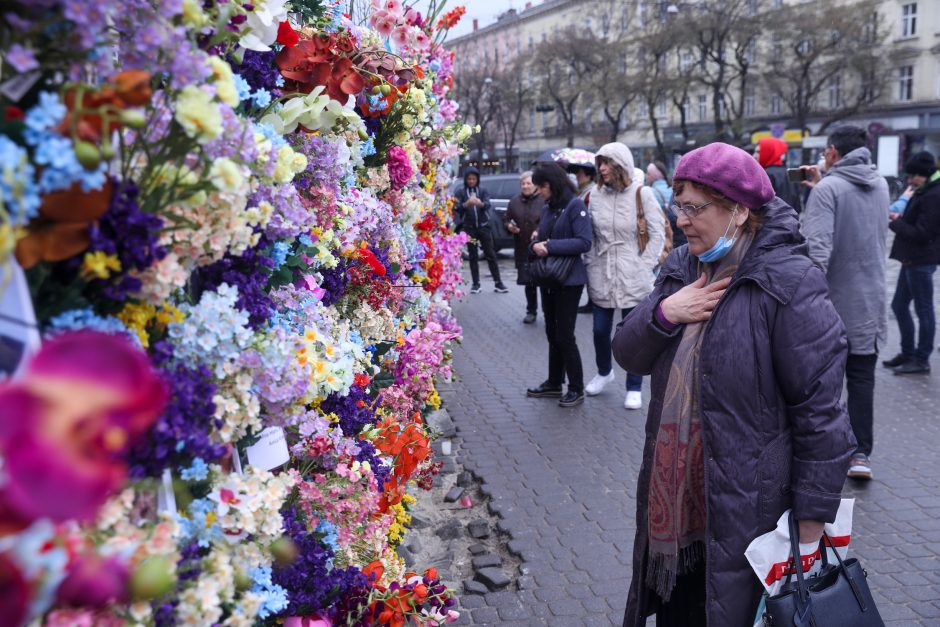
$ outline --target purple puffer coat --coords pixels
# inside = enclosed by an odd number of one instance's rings
[[[700,358],[700,403],[705,462],[707,519],[706,582],[708,624],[715,627],[751,627],[762,588],[743,554],[752,539],[773,529],[781,513],[792,506],[798,519],[833,521],[840,502],[840,494],[856,443],[841,398],[847,346],[843,324],[828,298],[825,275],[809,261],[794,210],[777,198],[763,208],[764,222],[705,331]],[[669,372],[683,328],[667,333],[653,321],[656,304],[697,278],[698,262],[684,245],[671,253],[660,272],[654,292],[621,323],[612,345],[617,362],[630,373],[652,374],[644,456],[637,489],[637,532],[634,548],[633,577],[623,627],[641,627],[657,609],[658,597],[646,587],[648,500],[650,471]]]

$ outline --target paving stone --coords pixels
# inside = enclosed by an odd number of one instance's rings
[[[444,474],[452,474],[456,473],[457,468],[456,463],[453,457],[446,456],[441,459],[442,463],[440,472]]]
[[[464,488],[457,486],[453,486],[447,493],[444,498],[445,502],[450,503],[456,502],[462,496],[464,492]]]
[[[463,589],[465,594],[476,595],[482,595],[489,591],[486,585],[478,581],[472,580],[465,580],[463,583]]]
[[[404,561],[406,566],[410,568],[415,565],[415,560],[414,556],[410,550],[406,547],[404,545],[400,545],[397,549],[397,553]]]
[[[437,529],[435,531],[435,535],[442,539],[446,540],[455,539],[460,537],[464,534],[463,526],[460,521],[452,519],[446,522]]]
[[[463,471],[458,474],[456,481],[456,485],[460,487],[466,488],[472,485],[474,480],[472,473],[467,471]]]
[[[473,569],[479,571],[479,570],[494,567],[498,567],[502,566],[502,560],[498,555],[488,554],[484,554],[472,558],[471,563]]]
[[[483,519],[479,519],[470,522],[467,526],[467,529],[470,536],[475,539],[487,539],[490,535],[490,528],[488,522]]]
[[[504,588],[510,584],[511,580],[501,569],[495,568],[483,568],[475,572],[475,579],[482,582],[491,590],[496,590]]]

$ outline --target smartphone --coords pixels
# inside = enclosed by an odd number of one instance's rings
[[[808,170],[800,168],[788,168],[787,170],[788,180],[792,182],[799,182],[807,180]]]
[[[509,223],[511,225],[515,227],[519,227],[514,219],[511,219]]]

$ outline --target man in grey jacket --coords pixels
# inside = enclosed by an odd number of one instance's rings
[[[824,153],[827,175],[821,179],[815,166],[809,166],[812,189],[802,217],[802,230],[808,244],[809,256],[826,274],[832,302],[845,325],[849,344],[849,354],[846,366],[847,407],[858,448],[852,458],[848,476],[860,479],[870,479],[872,475],[869,458],[873,445],[873,395],[878,349],[885,342],[887,327],[886,298],[886,241],[889,199],[887,183],[872,163],[865,129],[853,126],[842,126],[831,133]]]

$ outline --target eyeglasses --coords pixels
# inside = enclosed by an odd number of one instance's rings
[[[708,206],[712,205],[714,201],[709,201],[701,205],[695,205],[691,203],[685,203],[681,204],[674,202],[672,203],[671,208],[677,216],[680,212],[688,218],[693,219],[702,213]]]

